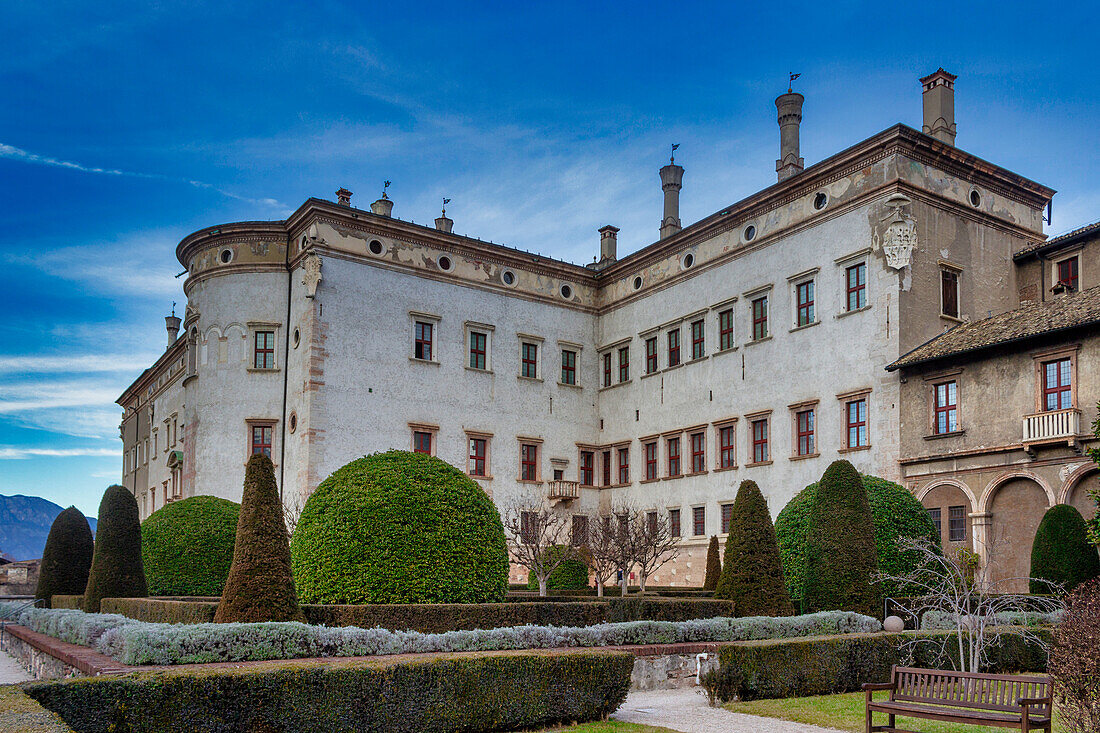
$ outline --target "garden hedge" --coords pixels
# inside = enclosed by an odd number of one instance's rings
[[[207,733],[297,731],[359,731],[395,733],[442,733],[454,731],[504,731],[605,718],[622,704],[628,691],[634,659],[630,653],[554,652],[506,652],[400,660],[267,663],[240,669],[177,671],[79,679],[27,686],[27,694],[55,712],[80,733],[177,733],[182,730],[202,730]]]
[[[581,557],[575,557],[564,560],[552,571],[547,580],[547,590],[579,590],[588,588],[589,574],[589,569]],[[532,590],[538,590],[538,579],[534,573],[529,573],[527,589]],[[566,549],[556,545],[550,549],[552,561]]]
[[[39,702],[25,694],[21,688],[15,685],[0,685],[0,731],[7,733],[73,733],[73,729],[66,725],[57,714],[46,709]]]
[[[860,690],[861,683],[889,681],[892,664],[903,664],[925,668],[953,669],[953,660],[943,655],[941,648],[957,659],[957,646],[951,643],[941,647],[939,639],[953,635],[949,632],[902,632],[904,633],[852,634],[837,636],[745,642],[719,647],[719,668],[704,676],[704,685],[723,701],[784,698],[835,694]],[[1039,643],[1027,640],[1021,633],[1005,633],[990,652],[991,659],[987,671],[997,673],[1042,672],[1046,669],[1047,653]],[[935,643],[915,645],[912,660],[904,659],[901,643],[914,638],[936,639]],[[1032,628],[1031,633],[1050,639],[1050,630]]]
[[[732,599],[737,602],[739,614],[750,616],[763,615],[774,616],[788,616],[794,613],[783,577],[783,571],[776,537],[767,503],[755,481],[747,480],[741,483],[733,506],[720,578],[714,593],[716,598]]]
[[[52,523],[43,552],[35,595],[35,600],[43,600],[48,607],[51,597],[58,594],[82,594],[86,588],[94,549],[93,536],[86,517],[76,507],[70,506],[59,514]]]
[[[309,498],[301,514],[291,542],[295,580],[302,603],[487,603],[503,601],[508,588],[509,557],[501,518],[492,501],[472,479],[440,459],[417,453],[391,451],[355,460],[331,474]]]
[[[83,595],[84,610],[92,613],[100,611],[100,600],[106,597],[143,597],[148,595],[141,552],[141,537],[139,513],[135,497],[128,489],[118,485],[112,485],[105,491],[99,507],[97,531],[88,583]]]
[[[711,536],[708,547],[705,570],[704,582],[702,589],[708,591],[714,591],[717,587],[721,577],[722,567],[720,556],[719,542],[717,536]]]
[[[1100,557],[1095,546],[1089,542],[1086,521],[1073,505],[1059,504],[1048,509],[1041,520],[1034,539],[1031,552],[1030,591],[1039,594],[1053,592],[1052,584],[1059,586],[1066,592],[1072,592],[1079,584],[1100,575]]]
[[[83,595],[65,594],[56,594],[52,596],[50,607],[54,609],[83,609]]]
[[[194,496],[165,506],[152,513],[141,525],[143,562],[150,594],[156,596],[176,595],[221,596],[232,561],[240,506],[229,500],[211,496]]]
[[[898,576],[914,570],[919,562],[919,557],[912,553],[903,553],[897,546],[897,537],[923,538],[938,547],[941,539],[928,512],[912,494],[901,486],[877,477],[863,474],[861,478],[867,492],[875,529],[875,544],[879,567],[882,573]],[[786,505],[776,518],[775,529],[782,559],[785,579],[791,599],[803,599],[806,530],[809,511],[818,487],[816,482],[806,487]],[[901,588],[891,582],[882,582],[881,587],[883,595],[890,597],[914,595],[914,588]]]

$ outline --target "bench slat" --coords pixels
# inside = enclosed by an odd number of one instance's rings
[[[1048,677],[970,673],[912,668],[895,667],[892,671],[892,678],[895,682],[895,691],[891,693],[891,699],[903,702],[943,704],[976,710],[986,710],[1017,714],[1022,712],[1017,700],[1023,698],[1043,698],[1047,700],[1046,704],[1029,706],[1029,713],[1034,717],[1050,717],[1050,707],[1051,685]]]

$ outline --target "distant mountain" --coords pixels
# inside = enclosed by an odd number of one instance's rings
[[[41,558],[50,528],[55,518],[63,511],[63,507],[42,498],[22,495],[8,496],[0,495],[0,555],[10,560],[18,561]],[[97,524],[97,519],[87,518],[94,536]]]

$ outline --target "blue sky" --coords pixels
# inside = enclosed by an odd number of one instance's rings
[[[173,247],[189,231],[227,221],[282,218],[309,196],[330,198],[341,185],[355,192],[354,204],[366,208],[389,179],[397,217],[429,223],[446,195],[456,231],[581,263],[598,251],[598,226],[620,226],[620,251],[638,249],[656,238],[662,201],[657,172],[673,142],[686,169],[680,214],[688,224],[774,182],[778,140],[773,98],[785,89],[788,71],[801,72],[795,88],[806,95],[801,150],[808,165],[898,122],[920,128],[920,77],[942,66],[956,75],[957,146],[1056,189],[1052,235],[1100,219],[1100,123],[1093,36],[1100,20],[1095,3],[821,3],[389,3],[116,2],[6,3],[0,22],[6,41],[0,63],[0,308],[0,494],[35,494],[95,515],[103,488],[120,478],[117,395],[164,349],[163,317],[183,296]]]

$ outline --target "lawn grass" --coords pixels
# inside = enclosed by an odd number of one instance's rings
[[[601,721],[581,724],[569,727],[548,729],[539,733],[675,733],[672,729],[615,721]]]
[[[855,733],[864,733],[864,693],[852,693],[835,695],[728,703],[724,707],[733,712],[776,718],[834,728]],[[898,724],[905,720],[905,727],[925,733],[988,733],[1006,730],[1002,728],[957,724],[898,716]],[[1052,733],[1063,733],[1056,713]],[[875,722],[885,724],[887,716],[876,713]],[[878,693],[877,698],[884,694]]]

